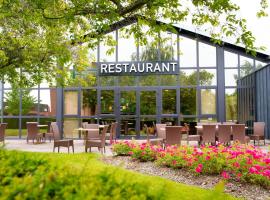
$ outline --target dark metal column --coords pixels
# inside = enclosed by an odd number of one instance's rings
[[[224,61],[224,48],[217,46],[216,49],[216,53],[217,71],[217,105],[217,121],[220,122],[225,122],[226,120],[226,114],[225,95],[225,80]]]
[[[59,127],[60,132],[62,137],[63,137],[63,123],[64,121],[63,116],[64,112],[63,108],[64,102],[64,97],[63,88],[61,87],[57,87],[56,90],[57,99],[56,102],[56,121]]]

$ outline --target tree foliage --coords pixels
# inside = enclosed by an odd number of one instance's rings
[[[106,33],[131,24],[130,28],[125,30],[125,35],[135,37],[136,44],[146,45],[148,42],[147,37],[152,36],[157,42],[160,38],[160,32],[167,31],[176,32],[171,24],[178,24],[183,21],[190,19],[194,25],[209,27],[210,32],[214,42],[221,44],[221,40],[224,36],[235,38],[237,43],[243,44],[250,53],[254,54],[257,49],[254,44],[255,38],[247,28],[245,19],[240,18],[237,14],[239,7],[230,0],[195,0],[191,1],[183,0],[98,0],[26,0],[8,0],[0,2],[0,78],[11,83],[17,82],[22,86],[32,85],[38,83],[43,79],[53,82],[55,79],[62,84],[66,83],[64,78],[68,76],[68,70],[71,64],[79,71],[83,71],[82,68],[87,66],[91,60],[82,60],[88,52],[81,49],[92,48],[96,47],[99,41],[103,41],[106,45],[115,46],[115,40]],[[258,12],[258,16],[261,17],[268,15],[265,11],[268,6],[267,0],[261,0],[261,8]],[[169,22],[167,25],[156,21],[164,21]],[[112,53],[112,47],[107,53]],[[78,56],[73,56],[76,51]]]

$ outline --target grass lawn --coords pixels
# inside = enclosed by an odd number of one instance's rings
[[[197,199],[236,199],[228,195],[222,193],[222,189],[207,190],[196,187],[180,184],[157,177],[149,176],[106,165],[97,160],[98,155],[90,154],[64,154],[42,153],[34,153],[0,150],[0,199],[141,199]]]

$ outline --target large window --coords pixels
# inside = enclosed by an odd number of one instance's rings
[[[197,113],[197,92],[196,88],[181,88],[180,91],[180,111],[182,115],[196,115]]]
[[[114,112],[114,91],[112,90],[102,90],[101,93],[101,114],[113,114]]]
[[[163,107],[162,113],[165,114],[176,114],[176,90],[172,89],[164,89],[162,92],[162,109]]]
[[[142,91],[140,94],[140,114],[143,115],[155,115],[156,113],[156,92],[154,91]]]
[[[205,115],[210,114],[216,114],[216,90],[214,89],[202,89],[201,92],[201,114]]]
[[[81,115],[84,116],[95,116],[97,113],[97,90],[95,89],[83,89],[81,95],[82,93],[81,102]]]
[[[67,115],[77,115],[78,113],[78,91],[68,90],[66,91],[64,91],[64,114]]]

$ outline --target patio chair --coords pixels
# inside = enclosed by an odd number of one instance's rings
[[[93,147],[97,147],[99,151],[101,151],[102,154],[106,152],[105,149],[105,145],[106,133],[109,126],[107,125],[105,125],[103,129],[99,139],[98,140],[96,139],[87,139],[85,142],[85,152],[87,152],[89,148],[91,153],[91,148]]]
[[[185,131],[187,134],[187,143],[189,146],[189,142],[192,141],[197,141],[199,146],[201,141],[201,136],[199,135],[190,135],[190,128],[188,124],[186,123],[184,123],[184,127]]]
[[[5,130],[7,126],[7,123],[1,123],[0,126],[0,142],[3,142],[4,144],[5,140]]]
[[[253,131],[253,135],[250,136],[250,139],[254,141],[254,146],[255,144],[256,139],[257,141],[259,146],[259,144],[260,140],[264,140],[264,146],[265,144],[265,122],[254,122]]]
[[[68,154],[69,152],[69,147],[72,147],[73,154],[74,152],[74,144],[73,139],[61,139],[59,128],[57,124],[57,122],[52,122],[51,125],[52,130],[53,134],[54,140],[53,152],[55,152],[55,149],[57,146],[58,150],[58,154],[60,150],[60,147],[67,147],[68,149]]]
[[[86,125],[89,123],[87,122],[82,122],[82,128],[86,128]]]
[[[149,130],[147,126],[147,140],[150,144],[157,145],[163,145],[165,141],[166,137],[166,133],[165,130],[166,124],[156,124],[155,127],[156,125],[156,129],[157,137],[155,138],[151,138],[150,140],[149,135]]]
[[[100,139],[99,134],[99,124],[85,124],[85,129],[94,129],[92,130],[88,130],[86,135],[85,136],[85,140],[90,139],[95,139],[99,140]]]
[[[218,137],[218,142],[225,144],[228,144],[226,145],[230,144],[232,131],[231,130],[231,125],[225,124],[221,124],[223,125],[218,125],[218,132],[217,139]]]
[[[26,123],[27,131],[27,137],[26,139],[28,144],[29,140],[32,140],[34,145],[34,143],[35,139],[37,143],[40,143],[44,138],[44,133],[39,133],[38,122],[28,122]]]
[[[47,133],[45,133],[45,139],[44,137],[45,140],[48,139],[50,140],[50,143],[53,138],[53,134],[51,126],[51,122],[46,123],[48,124],[47,131]]]
[[[233,125],[237,123],[233,122],[224,122],[221,124],[226,125]]]
[[[232,126],[232,130],[233,140],[235,142],[237,141],[241,143],[245,144],[250,142],[250,138],[249,137],[245,135],[245,124],[237,124],[233,125],[230,126]]]
[[[180,146],[181,144],[182,135],[183,127],[181,126],[167,126],[165,127],[166,137],[165,146],[170,145],[175,145]]]
[[[202,138],[201,143],[205,143],[203,144],[208,143],[215,144],[216,138],[216,124],[212,125],[202,125],[202,136],[201,134]]]
[[[116,135],[117,127],[118,123],[117,122],[113,122],[111,125],[109,134],[110,144],[114,143],[112,142],[115,141],[116,143]]]

